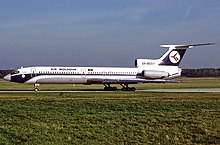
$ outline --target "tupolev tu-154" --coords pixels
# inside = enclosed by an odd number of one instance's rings
[[[115,84],[120,84],[123,91],[135,91],[137,88],[127,86],[130,84],[147,83],[160,83],[179,82],[171,79],[181,76],[181,72],[182,70],[179,65],[187,49],[197,46],[211,45],[215,43],[204,43],[200,44],[178,45],[162,45],[160,46],[169,49],[158,59],[135,59],[135,67],[73,67],[51,66],[40,66],[26,67],[22,67],[5,76],[4,79],[13,82],[21,83],[34,84],[35,86],[35,91],[38,91],[38,86],[41,84],[104,84],[104,90],[117,90],[117,88],[110,85]]]

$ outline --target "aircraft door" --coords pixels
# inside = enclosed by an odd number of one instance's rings
[[[86,69],[81,69],[81,76],[82,78],[86,78]]]
[[[33,68],[31,70],[31,77],[35,77],[36,75],[36,70],[37,69]]]

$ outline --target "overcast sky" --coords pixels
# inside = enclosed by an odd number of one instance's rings
[[[218,44],[211,46],[196,47],[187,52],[181,64],[181,68],[198,68],[209,67],[220,68],[220,0],[0,0],[0,69],[14,69],[23,66],[48,65],[75,66],[134,66],[134,60],[137,58],[158,58],[167,50],[159,47],[160,44],[185,44],[209,42],[215,42]]]

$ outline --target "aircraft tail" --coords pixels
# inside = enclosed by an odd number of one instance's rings
[[[212,45],[216,43],[201,43],[203,44],[198,44],[182,45],[161,45],[161,47],[168,48],[170,49],[160,58],[157,60],[159,61],[158,65],[162,65],[177,66],[179,65],[186,51],[186,49],[187,49],[197,46]]]
[[[197,46],[212,45],[216,43],[201,43],[203,44],[198,44],[180,45],[161,45],[161,47],[165,48],[169,48],[163,56],[158,59],[136,59],[135,63],[136,67],[143,67],[155,65],[160,65],[175,66],[179,66],[180,63],[187,49]]]

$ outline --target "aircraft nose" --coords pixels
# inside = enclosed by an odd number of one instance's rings
[[[11,79],[11,75],[9,74],[5,76],[4,75],[4,79],[8,81],[12,80]]]

